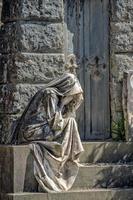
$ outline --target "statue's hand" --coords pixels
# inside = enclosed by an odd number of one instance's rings
[[[57,112],[56,111],[53,123],[52,130],[57,131],[62,131],[63,127],[63,118],[61,112],[61,111]]]
[[[63,107],[66,105],[67,105],[73,100],[73,96],[65,96],[67,97],[63,97],[61,102]]]

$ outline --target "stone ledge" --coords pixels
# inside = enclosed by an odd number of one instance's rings
[[[0,73],[0,82],[1,84],[8,83],[12,83],[16,84],[21,83],[36,83],[38,84],[43,83],[47,83],[61,75],[65,71],[64,66],[65,61],[64,56],[63,54],[26,54],[20,53],[22,54],[17,54],[1,55],[0,58],[0,64],[1,68]]]
[[[21,193],[9,194],[7,195],[8,199],[9,200],[69,200],[82,200],[80,199],[87,200],[119,200],[117,199],[124,200],[132,200],[133,198],[133,189],[95,189],[93,190],[80,190],[67,192],[57,193],[47,193],[49,194],[41,193]],[[1,199],[4,200],[8,200],[6,199]]]
[[[1,27],[0,40],[0,53],[14,53],[18,52],[37,53],[63,53],[64,44],[63,31],[63,24],[59,23],[44,23],[39,22],[33,23],[29,22],[25,23],[18,22],[10,23]]]
[[[61,0],[39,0],[4,0],[3,3],[3,13],[2,20],[3,22],[12,21],[20,19],[30,20],[35,19],[41,20],[56,21],[62,21],[63,19],[63,1]]]

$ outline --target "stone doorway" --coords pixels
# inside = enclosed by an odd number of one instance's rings
[[[67,55],[73,53],[76,55],[79,65],[78,74],[80,81],[84,90],[84,104],[80,110],[78,114],[78,122],[82,140],[104,140],[110,138],[110,117],[109,84],[109,0],[66,0],[65,3],[65,53]]]

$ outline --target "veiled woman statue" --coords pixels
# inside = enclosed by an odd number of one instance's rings
[[[78,166],[79,156],[83,149],[75,119],[75,112],[79,107],[83,99],[83,92],[79,82],[77,78],[74,74],[66,73],[60,77],[54,80],[51,83],[47,84],[45,88],[38,91],[33,97],[29,103],[22,116],[18,122],[14,132],[13,137],[12,143],[20,144],[28,142],[32,153],[34,157],[34,172],[36,179],[40,186],[43,191],[48,192],[57,191],[55,192],[65,191],[71,188],[73,184],[78,173]],[[75,64],[71,59],[72,63],[70,64]]]

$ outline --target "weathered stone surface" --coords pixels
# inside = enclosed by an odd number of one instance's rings
[[[0,64],[1,68],[0,73],[0,83],[34,83],[46,83],[50,82],[54,78],[59,76],[65,71],[64,68],[64,63],[65,63],[63,54],[9,54],[7,55],[1,55],[0,58]]]
[[[52,23],[54,24],[38,22],[34,23],[21,23],[17,22],[19,23],[12,23],[5,25],[2,26],[1,30],[0,47],[0,51],[1,53],[26,52],[30,53],[34,52],[39,53],[62,53],[63,51],[63,43],[64,45],[63,36],[63,24],[59,23]]]
[[[112,10],[111,9],[112,13],[112,21],[117,21],[121,22],[119,21],[123,22],[121,21],[126,22],[133,21],[133,5],[132,0],[111,0],[112,8],[111,6]]]
[[[110,71],[111,75],[111,85],[110,83],[111,89],[111,102],[112,120],[115,122],[121,120],[123,118],[123,114],[122,97],[123,79],[124,71],[128,71],[132,69],[133,57],[133,55],[131,54],[120,54],[118,55],[114,55],[112,56],[111,69]]]
[[[125,123],[126,137],[127,141],[133,141],[133,70],[131,71],[130,71],[126,73],[124,73],[123,90],[123,103],[124,113]]]
[[[40,89],[45,87],[45,85],[43,84],[38,85],[24,84],[12,85],[14,84],[5,84],[0,86],[0,98],[1,96],[0,103],[0,113],[14,114],[20,113],[21,114],[24,110],[30,100],[36,92]]]
[[[114,52],[133,52],[133,24],[132,22],[128,23],[121,22],[119,23],[111,23],[111,50]]]
[[[2,18],[3,22],[13,20],[23,19],[30,20],[34,19],[41,20],[52,20],[61,21],[63,18],[63,0],[41,0],[4,0],[3,3],[3,14]]]

